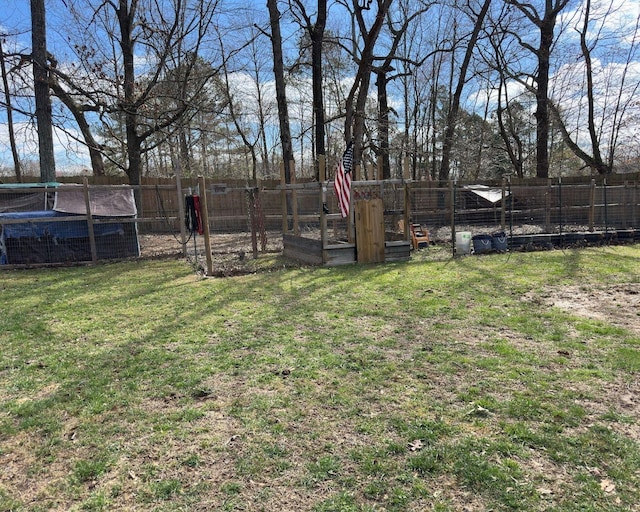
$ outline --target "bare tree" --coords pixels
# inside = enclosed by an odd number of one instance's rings
[[[293,160],[293,152],[288,108],[286,92],[286,85],[284,71],[284,59],[282,45],[282,38],[280,24],[280,12],[277,4],[277,0],[267,0],[267,5],[269,13],[271,34],[270,37],[273,53],[273,66],[276,88],[276,97],[278,108],[278,112],[283,162],[285,173],[285,180],[288,184],[291,180],[291,170],[290,165]]]
[[[460,106],[460,102],[464,86],[467,80],[467,74],[470,62],[483,26],[491,1],[492,0],[484,0],[479,10],[476,14],[469,3],[468,7],[473,17],[473,29],[467,42],[464,57],[460,69],[455,90],[453,93],[451,104],[447,114],[446,125],[444,136],[441,162],[439,174],[440,180],[449,179],[449,170],[451,150],[454,142],[454,135]]]
[[[70,4],[79,24],[83,22],[90,28],[74,39],[74,47],[80,58],[80,63],[68,77],[78,91],[82,90],[86,100],[94,103],[107,141],[117,141],[123,155],[106,153],[110,161],[126,173],[131,184],[139,184],[142,176],[143,154],[156,146],[180,128],[185,116],[193,114],[193,106],[211,77],[218,73],[215,68],[207,68],[208,76],[197,75],[196,71],[203,42],[208,33],[218,3],[201,0],[186,0],[162,5],[150,0],[120,0],[112,2],[98,2],[90,6],[78,2]],[[165,80],[177,68],[181,72],[171,75],[175,86],[169,89]],[[133,61],[143,54],[144,68]],[[165,101],[169,94],[171,101]]]
[[[558,16],[567,5],[570,0],[544,0],[544,9],[541,13],[534,4],[517,0],[505,0],[507,4],[514,6],[536,27],[539,33],[539,43],[537,48],[516,34],[521,46],[533,53],[537,60],[537,70],[535,74],[536,114],[536,176],[540,178],[547,178],[549,174],[549,133],[550,121],[549,96],[550,59],[553,46],[555,42],[555,29]]]
[[[353,141],[354,147],[353,161],[355,166],[361,162],[363,139],[365,128],[365,109],[371,78],[375,56],[374,52],[377,41],[385,22],[392,0],[377,0],[377,10],[373,21],[368,28],[363,13],[363,9],[357,0],[353,0],[353,7],[352,16],[355,16],[360,36],[364,47],[358,53],[354,47],[353,58],[357,65],[357,69],[354,81],[346,100],[345,125],[345,138],[346,142]],[[356,37],[353,33],[353,43],[356,47]]]
[[[376,76],[376,81],[378,104],[378,116],[377,153],[382,159],[382,178],[386,179],[391,178],[390,151],[390,117],[391,109],[389,105],[387,89],[389,82],[399,79],[405,74],[410,73],[424,61],[425,57],[419,60],[405,53],[401,55],[399,49],[402,42],[406,40],[410,25],[429,10],[431,3],[421,3],[417,5],[401,4],[397,10],[387,12],[387,48],[384,56],[375,57],[373,69]],[[399,13],[398,20],[394,20],[394,15]],[[400,69],[396,70],[394,64]]]
[[[22,182],[21,165],[16,142],[13,118],[13,111],[11,93],[9,87],[9,82],[6,67],[5,55],[3,47],[3,39],[0,35],[0,68],[1,72],[5,98],[5,104],[7,111],[7,123],[11,149],[14,166],[14,170],[17,182]]]
[[[73,83],[68,76],[57,69],[57,62],[53,56],[49,54],[50,72],[48,83],[51,90],[69,110],[76,122],[84,139],[84,143],[89,151],[93,174],[97,176],[105,175],[105,169],[103,157],[103,145],[97,142],[86,116],[87,112],[98,112],[98,107],[93,103],[81,103],[75,99],[83,97],[80,95],[74,95],[72,91],[67,90],[60,82],[61,77],[68,83]]]
[[[574,154],[584,162],[585,166],[602,175],[613,172],[618,139],[623,126],[626,113],[633,101],[640,86],[639,82],[635,81],[628,86],[628,73],[637,48],[636,43],[640,22],[640,17],[636,19],[631,35],[622,30],[617,39],[627,39],[626,59],[621,57],[624,46],[615,41],[618,47],[616,68],[620,69],[620,73],[615,73],[613,78],[617,83],[608,84],[601,73],[600,83],[596,83],[593,54],[601,41],[603,28],[602,23],[592,22],[592,0],[585,0],[582,12],[582,24],[576,27],[580,42],[580,52],[584,66],[583,75],[586,89],[580,95],[587,104],[587,115],[586,124],[589,143],[587,148],[578,143],[579,129],[572,136],[563,115],[563,108],[559,102],[551,102],[550,108],[564,141]],[[605,12],[600,14],[601,19],[608,19],[615,12],[614,3],[610,2]]]

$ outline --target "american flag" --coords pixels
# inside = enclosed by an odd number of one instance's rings
[[[341,159],[338,163],[336,170],[334,182],[334,189],[336,194],[342,217],[348,217],[350,208],[351,190],[351,175],[353,159],[353,143],[350,142]]]

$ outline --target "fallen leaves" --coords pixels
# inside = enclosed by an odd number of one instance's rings
[[[604,479],[600,481],[600,487],[604,492],[609,494],[615,492],[616,487],[614,483],[610,480],[608,479]]]

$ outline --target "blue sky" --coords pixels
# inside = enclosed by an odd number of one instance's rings
[[[30,44],[30,9],[28,0],[4,0],[4,5],[0,12],[0,33],[6,36],[5,51],[20,51],[29,52]],[[54,137],[57,164],[58,170],[77,170],[89,167],[89,159],[86,150],[72,139],[78,133],[65,133],[60,130],[56,130]],[[46,0],[48,24],[48,44],[55,52],[61,61],[65,60],[63,53],[68,48],[65,40],[67,36],[65,23],[61,21],[66,13],[65,3],[61,0]],[[37,147],[33,128],[24,117],[16,115],[15,119],[21,152],[21,156],[24,161],[37,161]],[[609,27],[614,33],[624,19],[628,23],[637,19],[640,14],[640,0],[613,0],[618,4],[613,14],[608,16],[603,26]],[[6,126],[6,111],[0,108],[0,167],[13,167]],[[602,73],[615,73],[616,63],[597,60],[596,64]],[[563,68],[562,77],[568,77],[570,73],[579,73],[581,69],[569,64]],[[640,80],[640,55],[637,61],[631,67],[631,76]],[[567,32],[567,37],[576,37],[576,33],[572,26]],[[582,0],[578,0],[571,3],[576,10],[582,5]],[[563,91],[571,92],[569,87],[558,81]],[[266,14],[263,1],[256,7]],[[573,11],[568,9],[564,19],[569,19]],[[474,97],[478,105],[482,100],[479,94]],[[608,5],[609,0],[604,0],[597,5]],[[242,83],[242,78],[238,77],[238,83]],[[472,90],[466,92],[473,97]],[[635,126],[640,125],[640,115],[638,121]]]
[[[29,53],[31,44],[31,33],[30,4],[28,0],[4,0],[3,7],[0,11],[0,32],[4,37],[3,48],[5,52],[20,52]],[[55,159],[60,171],[76,171],[90,166],[88,152],[65,133],[60,130],[54,130]],[[32,124],[18,113],[14,113],[15,128],[17,141],[20,147],[21,159],[26,166],[30,161],[37,162],[38,158],[37,141]],[[65,8],[61,0],[46,0],[46,6],[49,18],[47,28],[48,46],[52,48],[60,47],[64,39],[64,33],[53,23],[56,17],[56,9]],[[0,109],[0,168],[8,167],[13,169],[13,161],[10,150],[8,132],[6,122],[6,109]]]

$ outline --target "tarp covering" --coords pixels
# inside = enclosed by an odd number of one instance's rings
[[[44,211],[18,212],[0,214],[0,225],[2,223],[2,239],[31,237],[38,238],[48,235],[56,239],[76,238],[89,236],[87,221],[83,219],[67,221],[56,221],[56,217],[70,217],[71,215],[49,210]],[[95,223],[94,228],[95,237],[112,234],[123,234],[123,228],[121,223]],[[4,219],[16,219],[25,220],[25,223],[3,224]],[[43,221],[29,222],[29,219],[52,219]]]
[[[0,200],[0,213],[39,210],[47,207],[47,193],[20,193],[18,194],[3,194]]]
[[[83,215],[77,220],[61,220],[65,217],[76,217],[74,215],[48,210],[41,211],[5,213],[0,215],[0,264],[31,264],[90,261],[92,256],[88,225]],[[135,222],[99,222],[104,218],[96,217],[93,227],[97,259],[114,259],[139,256],[140,252]],[[22,222],[16,223],[6,223],[17,220]]]
[[[60,185],[54,181],[47,183],[14,183],[4,184],[0,183],[0,213],[24,211],[33,211],[49,209],[51,206],[49,199],[53,197],[53,190]]]
[[[121,217],[123,216],[132,217],[136,215],[137,211],[132,189],[89,189],[89,197],[91,214],[96,216],[113,217]],[[81,184],[76,186],[70,185],[65,185],[64,189],[56,191],[53,209],[59,212],[86,215],[86,205],[84,188]]]
[[[503,192],[501,188],[491,188],[487,186],[483,185],[467,185],[462,188],[467,190],[486,200],[493,204],[495,204],[501,201]],[[504,191],[505,197],[508,197],[509,193],[508,191]]]

